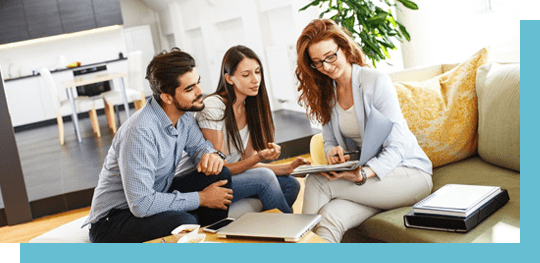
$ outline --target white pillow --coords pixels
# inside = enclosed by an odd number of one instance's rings
[[[478,68],[476,89],[478,97],[479,123],[478,130],[479,139],[478,142],[478,152],[481,158],[490,163],[520,172],[520,63],[515,63],[503,64],[491,63]]]

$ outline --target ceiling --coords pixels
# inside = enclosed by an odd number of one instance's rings
[[[168,8],[169,3],[174,2],[176,1],[174,0],[140,0],[145,3],[152,9],[156,11],[160,11],[164,10]]]
[[[169,4],[173,2],[183,2],[188,0],[140,0],[145,3],[152,9],[156,11],[162,11],[167,9]]]

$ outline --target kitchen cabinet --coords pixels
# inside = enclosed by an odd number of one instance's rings
[[[120,2],[116,0],[117,1],[105,0],[92,0],[93,8],[94,10],[97,27],[102,27],[106,26],[123,24],[123,20],[121,14]]]
[[[92,0],[57,0],[60,13],[63,31],[65,33],[69,33],[81,31],[96,28],[96,22],[92,5]]]
[[[45,119],[45,113],[43,109],[41,88],[39,84],[39,77],[32,77],[14,81],[5,82],[5,86],[6,98],[13,126],[17,126],[31,123],[41,121]]]
[[[39,38],[49,36],[61,34],[63,33],[62,25],[58,5],[56,0],[23,0],[24,9],[29,36],[29,39]]]
[[[14,42],[24,40],[29,38],[25,17],[24,8],[22,1],[1,1],[4,2],[0,6],[0,43]]]
[[[51,119],[56,119],[56,111],[50,94],[44,80],[40,75],[32,77],[9,81],[5,82],[6,97],[12,121],[14,127],[32,123],[39,122]],[[52,75],[57,89],[58,95],[60,100],[67,100],[67,94],[62,85],[63,81],[73,80],[73,75],[72,71],[57,72]]]
[[[9,43],[74,32],[113,25],[119,25],[123,24],[120,4],[119,0],[11,0],[7,1],[0,1],[0,44]]]

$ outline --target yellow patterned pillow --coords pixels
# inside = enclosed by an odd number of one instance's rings
[[[469,157],[477,152],[478,140],[478,102],[476,92],[476,72],[479,67],[487,62],[488,56],[488,51],[485,47],[468,60],[460,64],[451,70],[433,78],[422,82],[412,82],[394,83],[404,117],[407,121],[409,128],[418,140],[419,144],[433,163],[433,167],[437,167]]]

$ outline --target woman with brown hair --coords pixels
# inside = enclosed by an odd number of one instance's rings
[[[211,142],[216,150],[226,153],[226,166],[231,172],[232,176],[233,202],[252,196],[257,196],[263,204],[263,210],[277,208],[286,213],[290,213],[301,186],[295,177],[288,176],[295,167],[308,162],[303,158],[298,158],[291,163],[283,164],[264,164],[263,160],[274,160],[280,156],[281,147],[273,143],[274,137],[274,126],[264,79],[262,64],[256,53],[247,47],[239,45],[230,48],[224,56],[222,64],[220,78],[216,92],[204,99],[205,109],[196,115],[197,120],[205,138]]]
[[[299,81],[300,104],[306,107],[311,118],[320,122],[323,126],[324,151],[329,164],[343,163],[351,157],[343,153],[362,149],[362,141],[371,139],[365,137],[365,128],[368,118],[372,112],[379,112],[392,123],[392,127],[382,146],[382,150],[355,171],[322,173],[307,176],[303,212],[309,214],[320,214],[324,217],[314,231],[329,242],[340,242],[344,233],[349,229],[357,226],[370,217],[380,211],[413,204],[430,194],[432,186],[432,164],[418,144],[416,138],[410,131],[401,111],[396,92],[388,75],[368,67],[361,49],[348,33],[333,21],[328,19],[317,19],[310,22],[304,29],[297,42],[297,64],[296,75]]]

